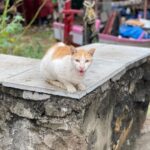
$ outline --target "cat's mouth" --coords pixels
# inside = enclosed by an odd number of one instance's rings
[[[84,70],[79,70],[80,77],[81,76],[83,76],[85,72]]]

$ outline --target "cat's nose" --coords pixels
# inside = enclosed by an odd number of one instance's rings
[[[84,68],[82,67],[80,67],[80,70],[84,71]]]

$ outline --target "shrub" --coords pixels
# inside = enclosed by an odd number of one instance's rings
[[[7,0],[5,6],[4,12],[3,13],[0,17],[0,52],[7,53],[12,53],[13,48],[15,45],[16,40],[18,39],[19,33],[23,30],[23,26],[22,26],[21,22],[24,21],[24,20],[21,15],[15,15],[11,20],[10,17],[7,15],[8,7],[9,0]]]

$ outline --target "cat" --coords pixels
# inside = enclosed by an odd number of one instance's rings
[[[77,89],[80,90],[85,90],[86,88],[84,84],[83,83],[83,79],[87,70],[91,64],[92,63],[92,59],[95,51],[95,49],[93,48],[87,51],[81,48],[82,49],[76,49],[75,47],[71,46],[69,46],[61,42],[59,42],[50,48],[43,58],[40,65],[40,72],[44,79],[49,83],[60,88],[66,89],[68,92],[73,93],[77,91]]]

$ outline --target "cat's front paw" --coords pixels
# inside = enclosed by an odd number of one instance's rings
[[[78,84],[77,87],[79,90],[84,91],[86,88],[87,87],[83,84]]]
[[[69,93],[73,93],[77,91],[75,87],[73,86],[69,86],[68,88],[67,86],[67,90]]]

